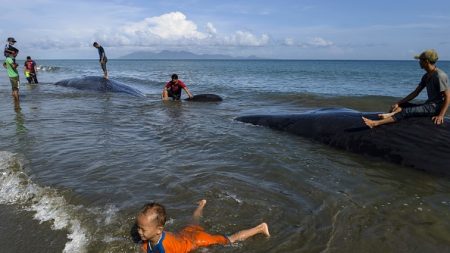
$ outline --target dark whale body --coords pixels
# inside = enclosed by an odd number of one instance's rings
[[[82,90],[90,90],[102,92],[116,92],[129,94],[135,96],[142,97],[146,96],[140,91],[129,86],[125,84],[114,80],[108,79],[104,79],[103,77],[93,76],[85,76],[87,77],[75,78],[67,79],[56,82],[55,85],[74,88]]]
[[[221,102],[223,99],[219,96],[215,94],[196,94],[198,95],[194,95],[193,98],[189,98],[185,99],[186,101],[199,102]]]
[[[287,115],[258,115],[238,117],[236,120],[247,123],[264,126],[313,139],[331,146],[361,154],[379,157],[394,163],[438,174],[450,175],[450,119],[447,118],[443,125],[435,125],[429,117],[405,119],[395,123],[384,125],[371,129],[364,124],[361,118],[363,116],[373,119],[378,118],[376,113],[363,113],[348,109],[336,109],[322,109],[306,113]]]

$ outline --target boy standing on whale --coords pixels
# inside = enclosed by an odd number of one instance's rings
[[[230,236],[218,235],[212,235],[205,232],[199,225],[199,220],[202,215],[203,209],[206,204],[206,200],[201,200],[193,214],[193,224],[186,227],[179,233],[173,233],[164,231],[164,226],[166,222],[166,212],[164,206],[157,203],[150,203],[145,205],[137,215],[136,222],[138,232],[143,242],[141,248],[143,253],[185,253],[190,252],[200,247],[206,247],[210,245],[224,245],[231,244],[238,241],[243,241],[257,234],[263,234],[268,237],[270,236],[267,224],[263,223],[249,229],[240,231]]]
[[[373,120],[363,117],[362,118],[365,124],[371,128],[381,125],[395,122],[408,117],[422,117],[431,116],[434,123],[438,125],[443,124],[446,112],[450,103],[450,91],[448,85],[448,77],[446,73],[435,66],[438,59],[438,55],[436,51],[432,49],[423,52],[419,55],[415,56],[415,59],[419,59],[420,67],[426,71],[416,89],[407,96],[392,106],[390,113],[379,114],[380,120]],[[408,102],[416,97],[417,97],[425,87],[427,90],[428,98],[424,104],[413,104]]]
[[[99,44],[96,41],[95,43],[94,41],[93,46],[98,49],[99,57],[99,61],[102,69],[104,73],[104,78],[107,79],[108,79],[108,72],[106,67],[107,59],[104,48]]]

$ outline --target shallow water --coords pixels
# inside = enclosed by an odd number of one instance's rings
[[[0,230],[1,252],[18,252],[32,249],[36,252],[137,252],[138,247],[131,241],[129,234],[136,212],[145,202],[158,201],[167,207],[170,219],[167,230],[176,231],[188,222],[198,200],[206,198],[208,202],[204,211],[203,226],[210,232],[229,234],[265,221],[269,224],[272,236],[269,240],[259,236],[230,247],[212,247],[204,252],[446,252],[450,246],[450,183],[448,179],[339,150],[296,136],[234,121],[235,117],[249,114],[301,112],[322,107],[345,107],[363,111],[381,111],[414,88],[422,74],[415,61],[128,61],[112,61],[108,63],[112,79],[126,83],[144,92],[148,98],[142,99],[124,94],[100,93],[53,86],[54,82],[65,78],[101,74],[97,61],[37,61],[43,68],[38,77],[42,84],[36,86],[22,85],[21,111],[14,111],[8,80],[1,72],[0,103],[0,213],[2,219]],[[194,94],[217,93],[225,100],[219,103],[161,102],[159,96],[163,85],[173,71],[177,73]],[[450,62],[443,62],[439,66],[450,74]]]

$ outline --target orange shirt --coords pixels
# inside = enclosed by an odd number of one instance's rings
[[[217,244],[224,245],[229,243],[229,239],[223,235],[213,235],[206,233],[202,227],[195,225],[190,225],[185,228],[179,233],[176,234],[168,232],[163,232],[163,235],[159,243],[153,247],[154,249],[149,249],[148,241],[144,241],[141,248],[144,253],[187,253],[191,251],[200,247],[205,247],[211,245]]]

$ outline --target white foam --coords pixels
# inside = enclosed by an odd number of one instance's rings
[[[59,70],[60,68],[61,67],[51,66],[47,66],[39,65],[36,67],[38,71],[54,72]]]
[[[244,202],[240,199],[239,199],[237,195],[232,193],[226,192],[225,192],[223,197],[227,199],[232,199],[238,203],[238,204],[242,204]]]
[[[104,209],[96,207],[97,208],[89,208],[85,210],[92,214],[96,217],[96,222],[98,227],[103,226],[107,226],[112,224],[116,221],[116,217],[119,210],[116,206],[112,205],[108,205],[104,207]]]
[[[89,241],[86,235],[86,230],[83,228],[78,220],[74,220],[71,222],[70,231],[71,233],[67,236],[70,240],[65,246],[63,252],[66,253],[78,252],[82,253],[86,252],[86,246],[88,245]]]
[[[113,205],[108,205],[105,210],[103,216],[104,214],[105,218],[104,221],[105,225],[110,225],[115,221],[118,210],[119,212],[118,208]]]
[[[36,189],[28,182],[28,178],[25,173],[20,171],[20,165],[14,157],[13,153],[0,151],[0,204],[22,204],[27,202],[28,200],[33,199],[36,194]]]
[[[29,211],[35,212],[34,218],[42,223],[46,221],[52,222],[52,229],[57,230],[66,229],[70,232],[67,236],[69,240],[66,244],[63,252],[86,252],[86,248],[89,242],[86,229],[81,224],[79,220],[73,216],[77,211],[77,207],[69,204],[66,201],[56,190],[48,187],[42,187],[32,182],[26,174],[22,170],[22,166],[19,160],[11,152],[0,151],[0,204],[19,204]]]

